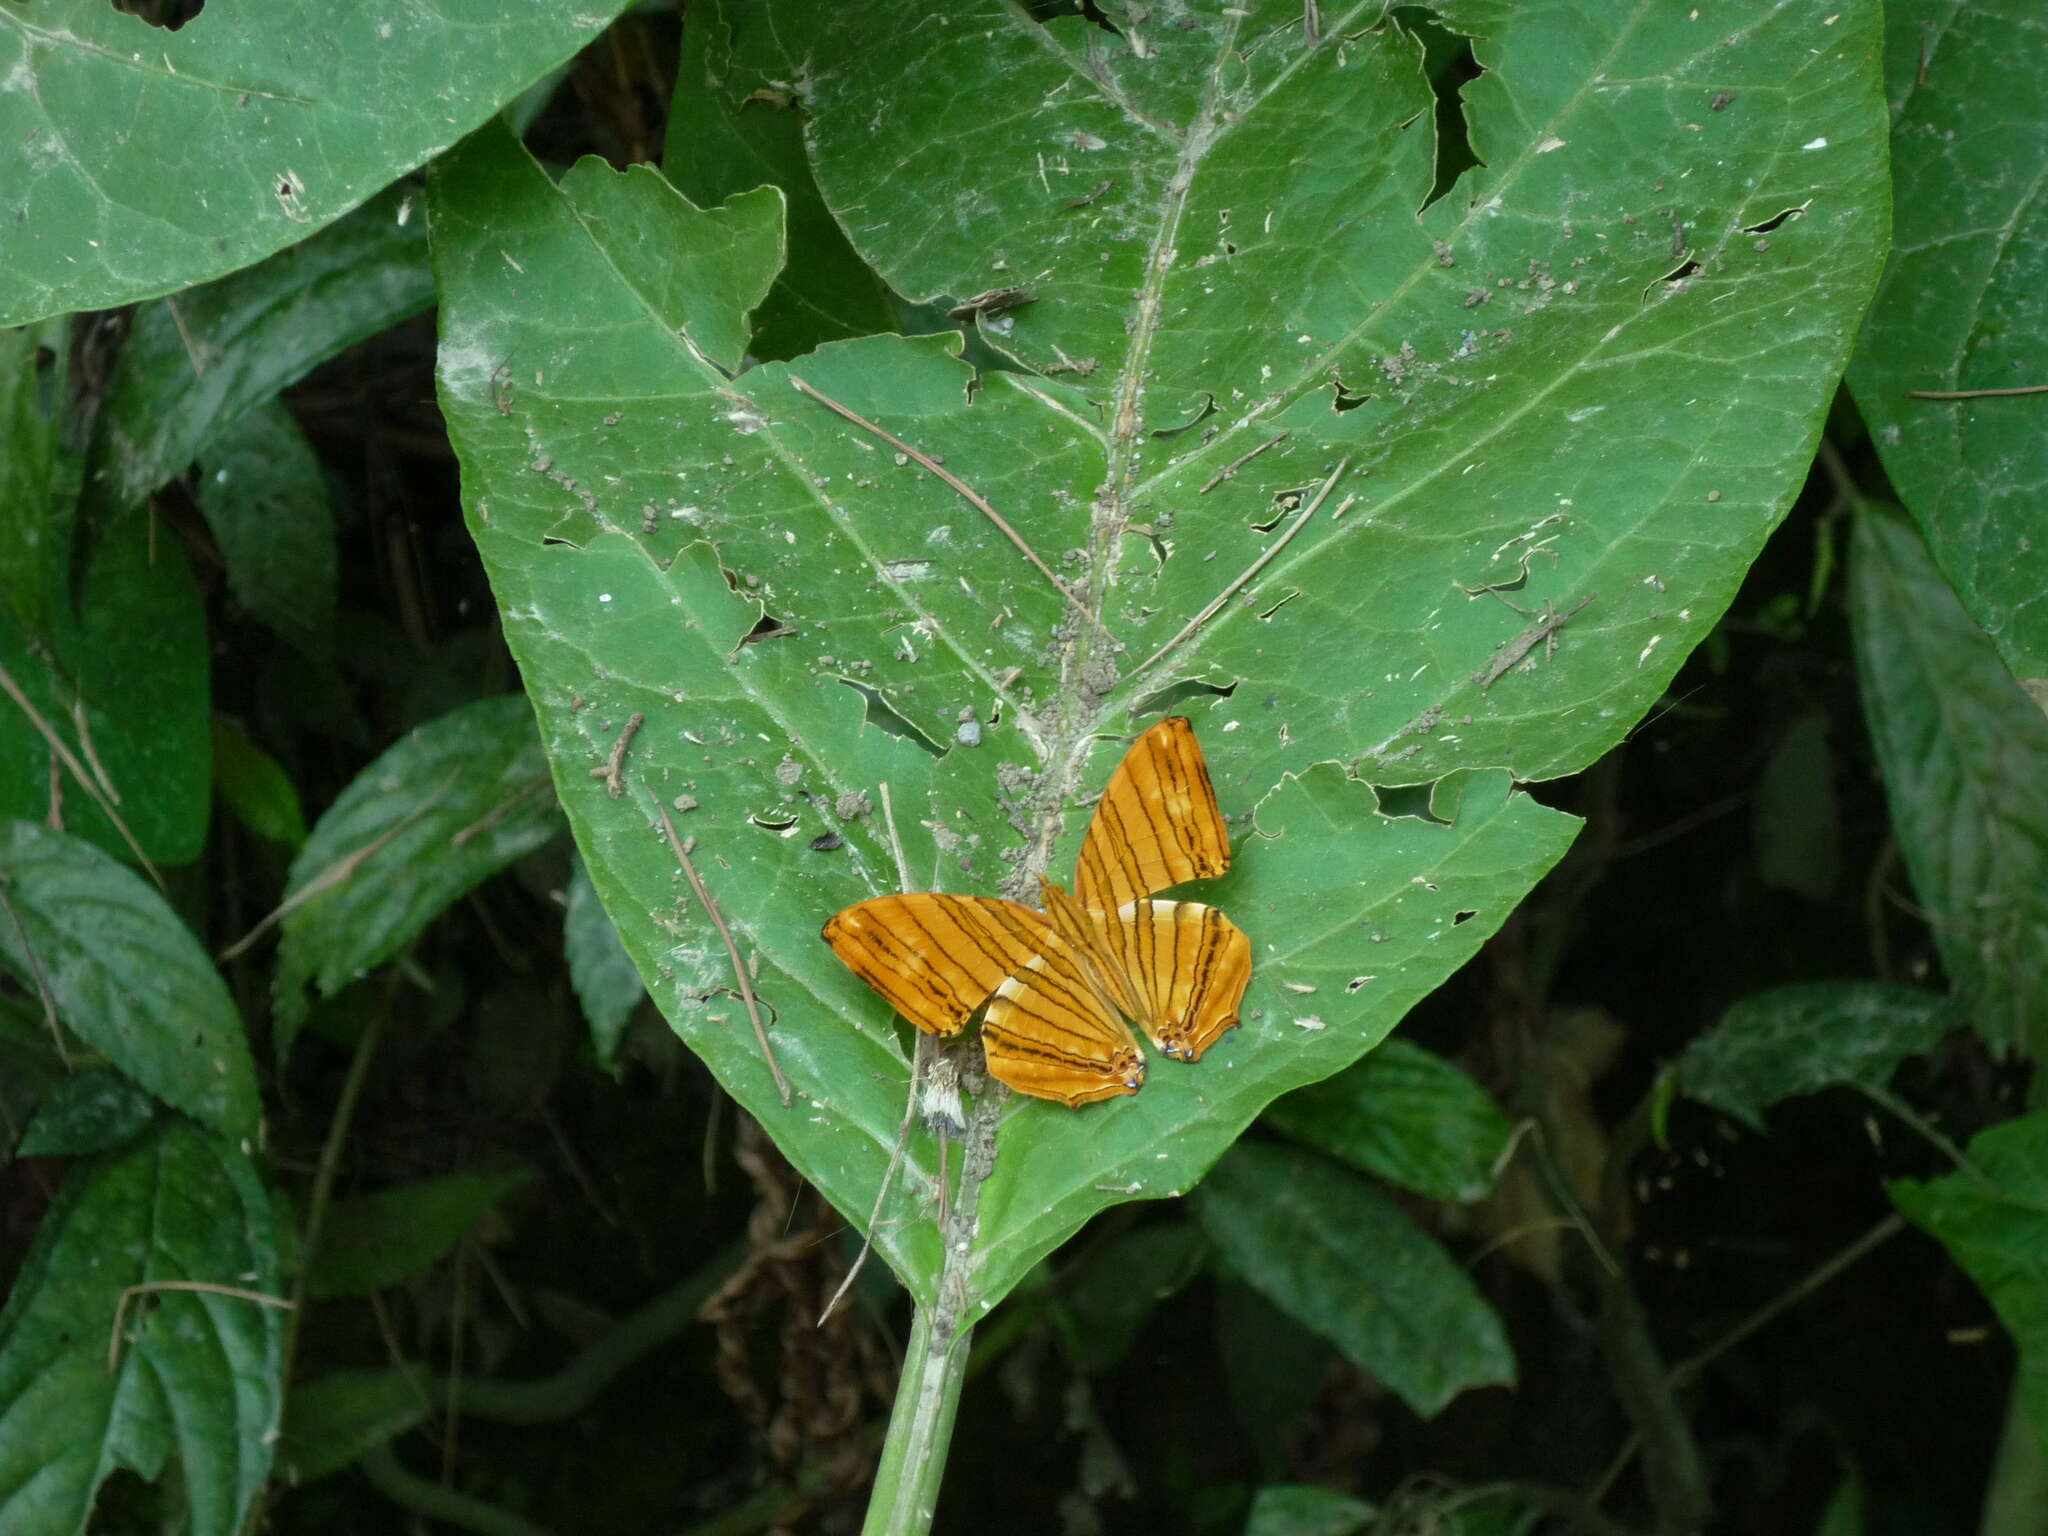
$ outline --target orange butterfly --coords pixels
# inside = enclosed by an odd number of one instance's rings
[[[828,920],[822,936],[842,961],[917,1027],[945,1037],[956,1033],[986,1003],[981,1036],[990,1074],[1020,1092],[1077,1106],[1139,1090],[1146,1064],[1119,1012],[1135,1021],[1164,1055],[1193,1062],[1236,1022],[1251,970],[1251,941],[1227,916],[1199,902],[1149,900],[1158,890],[1223,873],[1230,863],[1228,835],[1193,728],[1185,717],[1167,717],[1139,736],[1113,775],[1094,813],[1080,853],[1074,896],[1043,877],[1044,913],[1005,900],[939,893],[891,895],[858,902]]]

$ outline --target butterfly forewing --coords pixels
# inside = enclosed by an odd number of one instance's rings
[[[1223,874],[1230,862],[1228,835],[1192,725],[1183,717],[1167,717],[1148,729],[1130,748],[1101,797],[1083,842],[1076,875],[1076,894],[1083,906],[1098,912],[1113,912],[1133,901],[1183,882]]]
[[[917,1027],[939,1035],[954,1035],[984,1001],[989,1005],[981,1033],[990,1073],[1019,1091],[1076,1105],[1136,1091],[1143,1081],[1144,1064],[1132,1035],[1092,984],[1080,960],[1044,915],[1005,900],[936,893],[887,896],[857,903],[828,920],[823,935],[839,958]]]
[[[944,893],[914,893],[873,898],[843,909],[826,923],[822,935],[841,961],[917,1027],[938,1035],[952,1035],[1011,976],[1039,954],[1054,932],[1046,916],[1013,902]]]

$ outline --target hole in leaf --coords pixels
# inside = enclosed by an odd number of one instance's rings
[[[1109,17],[1095,0],[1082,0],[1078,8],[1086,19],[1102,30],[1114,36],[1122,37],[1122,31]],[[1062,5],[1052,10],[1051,14],[1058,14],[1068,8]]]
[[[1371,400],[1373,396],[1368,392],[1353,393],[1348,391],[1341,379],[1333,381],[1333,409],[1339,413],[1350,411]]]
[[[844,840],[837,832],[828,832],[810,841],[808,845],[809,852],[834,852],[843,846]]]
[[[1435,786],[1429,782],[1419,784],[1392,786],[1371,786],[1378,802],[1378,810],[1383,816],[1411,818],[1439,825],[1451,824],[1434,813],[1431,803]]]
[[[1229,698],[1236,690],[1237,682],[1221,685],[1195,679],[1183,679],[1137,701],[1132,706],[1132,716],[1170,713],[1188,700],[1213,697]]]
[[[1688,259],[1663,277],[1657,281],[1669,287],[1676,287],[1700,271],[1700,265],[1696,260]]]
[[[115,10],[134,16],[152,26],[175,32],[201,13],[205,0],[113,0]]]
[[[781,834],[794,828],[797,823],[797,816],[791,812],[779,810],[774,812],[757,813],[749,818],[752,824],[762,829]]]
[[[1789,221],[1803,217],[1806,211],[1806,204],[1788,208],[1761,222],[1744,228],[1743,232],[1750,234],[1762,234],[1774,231]]]
[[[749,632],[739,642],[742,647],[774,638],[790,635],[796,632],[774,616],[764,612]]]
[[[1435,165],[1431,189],[1422,206],[1426,208],[1447,193],[1464,172],[1480,163],[1470,144],[1462,99],[1463,86],[1486,72],[1476,59],[1470,39],[1446,28],[1433,14],[1421,8],[1403,6],[1391,12],[1395,22],[1421,44],[1423,69],[1434,94],[1433,124],[1436,142]]]
[[[1346,992],[1355,994],[1369,984],[1372,978],[1368,976],[1361,975],[1353,978],[1346,986]]]
[[[933,756],[943,756],[941,748],[893,708],[878,690],[850,679],[840,678],[841,682],[861,695],[866,702],[865,723],[891,735],[911,741]]]
[[[1298,511],[1313,488],[1300,488],[1278,493],[1274,498],[1272,516],[1265,521],[1255,522],[1251,525],[1254,530],[1261,533],[1271,532],[1292,513]]]
[[[1462,925],[1478,915],[1475,910],[1465,910],[1454,914],[1453,925]]]
[[[1300,595],[1300,589],[1292,589],[1282,596],[1270,606],[1258,614],[1258,618],[1262,621],[1270,621],[1283,608]]]
[[[1217,408],[1213,394],[1205,394],[1203,407],[1200,412],[1184,422],[1150,431],[1147,435],[1154,439],[1170,439],[1184,434],[1197,428],[1210,417],[1216,414]]]

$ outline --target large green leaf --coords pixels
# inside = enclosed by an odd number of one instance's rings
[[[1972,618],[1989,633],[2015,675],[2048,681],[2048,543],[2041,535],[2040,505],[2048,489],[2048,444],[2039,393],[1943,401],[1912,398],[1912,391],[2037,390],[2045,383],[2038,341],[2048,326],[2048,210],[2039,189],[2040,146],[2048,136],[2048,74],[2040,68],[2039,16],[2029,7],[1936,0],[1887,0],[1885,81],[1895,117],[1892,153],[1896,229],[1891,258],[1859,343],[1848,379],[1891,480]]]
[[[1851,569],[1851,604],[1859,682],[1902,854],[1949,977],[1966,1001],[1975,1027],[1995,1046],[2048,1054],[2048,741],[2048,718],[2002,663],[1992,644],[1964,610],[1912,525],[1895,512],[1872,505],[1858,513]]]
[[[365,0],[338,10],[315,0],[274,0],[246,9],[215,5],[172,33],[98,0],[3,0],[0,13],[0,183],[8,189],[8,216],[0,222],[0,326],[68,311],[103,308],[160,295],[239,268],[301,240],[431,157],[592,39],[626,0],[564,6],[485,0],[445,0],[426,8],[398,0]]]
[[[818,922],[849,900],[904,887],[1029,893],[1036,871],[1070,869],[1086,796],[1168,695],[1196,719],[1225,811],[1242,818],[1230,877],[1204,890],[1251,932],[1259,961],[1243,1028],[1193,1069],[1162,1062],[1139,1097],[1079,1112],[1012,1103],[963,1263],[987,1302],[1105,1203],[1183,1192],[1270,1098],[1351,1063],[1490,932],[1566,843],[1572,825],[1511,788],[1586,763],[1626,731],[1717,614],[1798,482],[1881,249],[1883,124],[1870,10],[1848,5],[1829,25],[1753,3],[1703,24],[1646,4],[1579,31],[1571,5],[1518,6],[1478,48],[1489,71],[1469,89],[1481,168],[1418,217],[1435,172],[1418,44],[1375,6],[1325,14],[1320,43],[1303,47],[1299,4],[1207,6],[1110,31],[993,5],[948,12],[896,0],[857,7],[775,5],[781,35],[806,38],[805,99],[818,182],[858,247],[914,298],[1021,284],[1037,301],[981,319],[984,335],[1042,372],[970,371],[954,338],[865,337],[747,372],[726,340],[776,274],[730,267],[772,206],[756,196],[701,214],[649,173],[580,165],[556,185],[494,129],[446,160],[432,190],[443,404],[463,463],[466,503],[594,882],[667,1016],[828,1197],[865,1225],[901,1120],[908,1050],[881,1007],[816,941]],[[941,1248],[927,1205],[937,1148],[920,1133],[874,1240],[916,1294],[931,1297]],[[730,927],[795,1096],[783,1105],[749,1026],[730,957],[654,818],[658,794]],[[797,378],[931,455],[996,507],[1058,583],[926,467],[796,388]],[[1811,201],[1761,252],[1745,226]],[[1595,598],[1548,646],[1529,626]],[[882,813],[887,784],[909,870],[899,873]],[[1519,584],[1523,615],[1469,586]],[[617,786],[598,776],[629,732]],[[1382,800],[1371,785],[1430,785]]]
[[[30,995],[46,999],[56,1018],[131,1079],[159,1099],[237,1141],[254,1141],[261,1113],[253,1063],[242,1025],[224,981],[203,948],[154,886],[90,844],[27,821],[0,825],[0,890],[6,897],[6,916],[0,919],[0,964]]]
[[[1454,1259],[1395,1206],[1350,1172],[1307,1152],[1247,1142],[1219,1162],[1194,1203],[1202,1225],[1232,1268],[1282,1310],[1325,1337],[1424,1416],[1432,1416],[1466,1388],[1513,1382],[1516,1364],[1499,1318]]]
[[[42,1225],[0,1317],[0,1531],[27,1536],[84,1533],[100,1483],[120,1468],[157,1480],[175,1459],[189,1518],[176,1524],[198,1536],[232,1536],[267,1476],[278,1418],[282,1336],[276,1244],[269,1201],[251,1164],[227,1144],[173,1116],[129,1150],[77,1168]],[[118,1368],[109,1370],[110,1345],[119,1349]]]
[[[2048,1452],[2048,1112],[2037,1112],[1981,1132],[1967,1148],[1973,1169],[1925,1182],[1895,1181],[1887,1187],[1895,1203],[1911,1220],[1934,1236],[1983,1291],[2018,1346],[2019,1362],[2014,1397],[2025,1409],[2044,1450]]]

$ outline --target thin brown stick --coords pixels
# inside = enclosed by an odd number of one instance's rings
[[[1134,670],[1133,675],[1141,674],[1167,654],[1178,647],[1211,618],[1285,548],[1319,509],[1349,465],[1350,459],[1346,455],[1324,481],[1313,498],[1287,530],[1193,619]]]
[[[1224,481],[1231,478],[1246,464],[1290,437],[1292,432],[1284,432],[1256,447],[1217,471],[1198,491],[1198,495],[1206,494]]]
[[[222,962],[231,961],[248,949],[263,933],[313,897],[346,881],[369,859],[436,806],[452,787],[460,768],[451,771],[433,795],[385,832],[362,847],[336,860],[304,885],[295,890],[244,936],[220,952],[218,957]]]
[[[1908,398],[1939,401],[1997,397],[2025,396],[2048,393],[2048,384],[2030,386],[1957,390],[1917,390],[1908,392]]]
[[[26,715],[37,732],[44,738],[54,757],[61,762],[99,807],[130,848],[143,868],[162,890],[168,889],[163,877],[146,855],[134,835],[93,777],[89,775],[68,747],[35,707],[4,665],[0,665],[0,687]]]
[[[143,1293],[173,1291],[215,1294],[288,1311],[294,1308],[294,1301],[246,1289],[208,1282],[190,1281],[160,1281],[142,1283],[124,1288],[118,1301],[109,1339],[108,1368],[110,1375],[119,1368],[121,1329],[130,1300]]]
[[[645,720],[644,712],[635,712],[625,724],[612,747],[606,765],[589,769],[589,777],[603,779],[610,798],[618,799],[622,793],[623,785],[621,776],[624,759],[631,742]]]
[[[816,1326],[822,1328],[856,1280],[872,1250],[874,1233],[882,1210],[906,1151],[909,1132],[916,1118],[916,1106],[920,1085],[914,1059],[905,1108],[889,1163],[877,1192],[863,1235],[863,1242],[855,1260],[819,1315]]]
[[[747,970],[720,910],[699,875],[689,854],[694,838],[688,845],[679,836],[659,795],[649,784],[650,797],[668,840],[700,903],[717,930],[727,950],[742,999],[748,1013],[764,1059],[771,1073],[785,1108],[791,1104],[791,1089],[776,1060]]]
[[[790,375],[790,385],[852,423],[900,451],[941,480],[994,524],[1071,604],[1106,638],[1115,641],[1087,603],[1053,572],[1008,521],[999,514],[988,501],[928,455],[815,388],[799,376]]]

